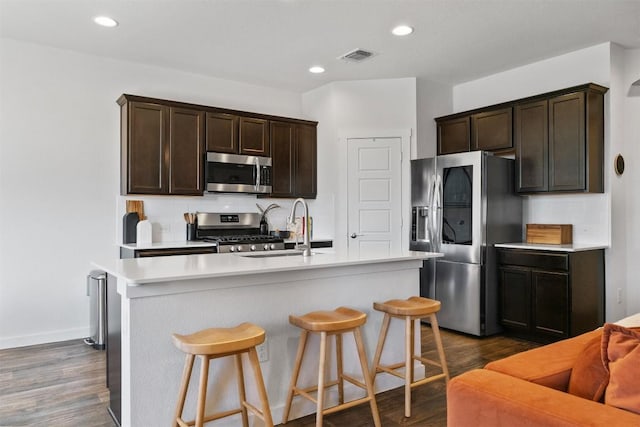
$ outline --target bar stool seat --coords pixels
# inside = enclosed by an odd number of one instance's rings
[[[248,410],[264,421],[266,426],[273,426],[267,395],[255,347],[265,341],[265,331],[260,327],[250,323],[243,323],[235,327],[229,328],[210,328],[187,335],[173,334],[172,338],[175,346],[186,354],[184,369],[175,416],[174,427],[184,427],[191,426],[202,427],[204,423],[237,414],[241,414],[243,427],[248,427]],[[209,365],[210,359],[234,356],[236,369],[240,407],[238,408],[205,416],[204,411],[205,407]],[[201,361],[201,367],[199,391],[195,421],[186,421],[182,419],[183,411],[194,362],[196,355]],[[244,378],[241,355],[246,353],[252,367],[262,410],[246,401]]]
[[[302,329],[294,368],[283,415],[283,425],[288,421],[293,397],[298,395],[316,403],[316,426],[321,427],[323,422],[323,416],[364,403],[369,402],[375,426],[380,427],[380,420],[369,370],[360,328],[366,321],[366,314],[360,311],[346,307],[340,307],[332,311],[316,311],[299,316],[289,315],[290,323]],[[297,383],[308,340],[309,333],[320,333],[320,347],[317,385],[303,389],[298,387]],[[342,335],[351,331],[354,337],[362,371],[364,383],[344,373],[342,365]],[[335,336],[336,351],[337,379],[332,381],[326,381],[327,369],[327,336]],[[367,391],[366,397],[344,403],[344,384],[345,380]],[[338,394],[339,404],[329,408],[324,408],[325,388],[338,385]],[[316,399],[309,393],[317,391]]]
[[[437,320],[436,314],[440,309],[441,305],[439,301],[417,296],[413,296],[405,300],[396,299],[383,302],[374,302],[373,306],[375,310],[383,312],[384,317],[373,363],[372,375],[373,383],[378,373],[386,373],[405,379],[405,417],[411,417],[411,388],[443,378],[447,384],[449,380],[449,374]],[[405,321],[405,361],[389,365],[381,365],[380,361],[387,335],[390,322],[392,318],[398,318]],[[429,318],[439,356],[439,361],[430,360],[414,353],[415,321],[425,318]],[[427,364],[440,368],[442,373],[431,375],[419,380],[415,381],[413,365],[414,360],[420,361],[426,368]],[[397,371],[404,367],[404,374]]]

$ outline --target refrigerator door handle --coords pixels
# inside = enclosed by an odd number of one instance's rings
[[[429,202],[431,209],[431,214],[429,220],[429,240],[431,241],[432,251],[439,252],[440,250],[442,238],[441,233],[441,217],[442,213],[441,204],[441,189],[442,185],[440,176],[436,174],[432,181],[432,187],[430,193],[430,198]]]

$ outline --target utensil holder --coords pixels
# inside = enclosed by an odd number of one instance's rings
[[[197,240],[196,235],[196,224],[188,224],[190,223],[186,224],[186,240],[189,241],[193,241]]]

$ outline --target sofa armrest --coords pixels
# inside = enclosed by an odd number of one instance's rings
[[[465,373],[452,379],[447,386],[447,426],[451,427],[540,426],[550,427],[589,426],[640,426],[640,415],[579,397],[507,375],[484,369],[477,369]]]
[[[586,343],[596,336],[601,336],[602,330],[598,329],[575,337],[516,354],[506,358],[487,364],[486,369],[502,373],[562,391],[567,391],[572,368],[576,359],[583,349]]]

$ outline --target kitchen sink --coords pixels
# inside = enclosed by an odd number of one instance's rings
[[[302,256],[303,252],[298,250],[284,250],[286,251],[270,252],[249,253],[237,254],[237,255],[242,257],[259,258],[283,257],[292,256]],[[312,255],[317,255],[317,252],[312,252]]]

